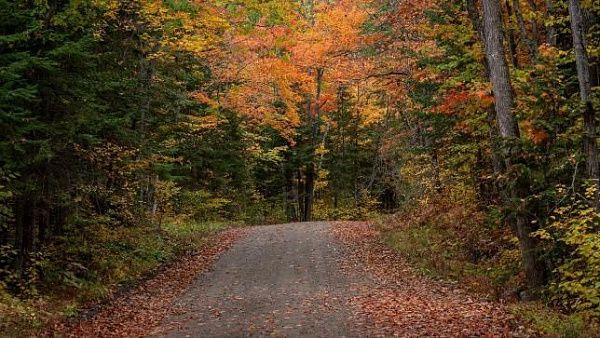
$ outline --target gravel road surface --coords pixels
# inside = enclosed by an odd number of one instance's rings
[[[333,239],[327,223],[313,222],[257,227],[249,229],[248,234],[219,258],[210,271],[199,276],[195,283],[176,304],[176,314],[166,319],[160,328],[158,336],[177,337],[351,337],[364,336],[364,325],[352,315],[350,300],[359,290],[369,286],[368,277],[360,277],[342,273],[338,262],[344,258],[346,248]]]

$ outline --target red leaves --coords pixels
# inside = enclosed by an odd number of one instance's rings
[[[358,314],[368,318],[374,326],[374,336],[427,337],[464,337],[468,336],[491,337],[505,337],[519,335],[515,330],[514,319],[501,304],[479,299],[463,291],[453,283],[437,281],[417,275],[397,253],[379,242],[378,232],[375,228],[364,223],[338,223],[333,232],[337,238],[352,248],[352,255],[344,265],[345,269],[363,269],[360,273],[373,278],[377,286],[369,290],[363,290],[364,294],[353,299]]]
[[[457,107],[464,104],[470,100],[472,96],[471,92],[467,91],[450,91],[444,98],[442,103],[437,107],[437,111],[443,114],[448,115],[455,115]]]
[[[78,321],[67,321],[55,323],[49,330],[41,335],[45,337],[138,337],[148,335],[153,328],[159,324],[163,318],[173,310],[172,303],[179,294],[186,289],[198,274],[209,266],[216,257],[231,246],[242,234],[242,230],[234,229],[219,234],[210,239],[207,245],[197,253],[183,258],[160,271],[153,277],[143,282],[136,287],[121,294],[114,295],[107,305],[98,306],[98,311],[88,318],[83,318]],[[90,312],[97,311],[93,307]]]

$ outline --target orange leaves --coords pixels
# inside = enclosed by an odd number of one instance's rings
[[[529,120],[522,123],[522,128],[527,136],[531,141],[537,145],[540,145],[546,142],[549,136],[545,130],[535,125],[532,121]]]
[[[370,37],[362,33],[362,26],[369,17],[361,0],[344,0],[333,3],[319,2],[312,10],[311,15],[300,15],[305,12],[298,3],[280,4],[278,11],[281,20],[271,22],[266,13],[273,9],[264,9],[265,4],[252,1],[244,2],[245,10],[259,10],[262,14],[251,29],[241,29],[233,27],[227,31],[226,59],[215,62],[215,73],[231,85],[220,102],[224,106],[252,118],[258,123],[268,124],[276,129],[283,135],[291,135],[300,123],[302,114],[314,114],[318,109],[324,114],[336,109],[336,94],[339,87],[352,85],[374,69],[369,64],[372,60],[358,56],[358,52]],[[317,95],[317,68],[322,70],[319,102],[314,102]],[[199,94],[198,99],[202,102],[211,103]],[[235,14],[244,17],[240,12]]]
[[[223,101],[225,107],[236,110],[247,116],[261,119],[265,122],[278,120],[272,115],[279,115],[286,118],[290,126],[295,127],[299,122],[297,107],[299,106],[303,98],[297,91],[298,88],[305,88],[309,78],[286,61],[275,57],[269,57],[252,61],[237,72],[239,84],[231,89]]]
[[[474,93],[479,99],[484,109],[485,108],[490,106],[494,103],[494,99],[491,93],[490,89],[481,89],[483,90],[479,90]]]
[[[205,93],[201,91],[195,91],[190,94],[190,96],[198,102],[209,106],[214,107],[216,106],[216,102]]]
[[[359,316],[368,318],[370,323],[374,324],[369,335],[380,337],[429,337],[433,336],[456,337],[470,336],[499,337],[518,335],[513,331],[514,318],[502,304],[486,301],[473,296],[456,285],[438,281],[424,277],[417,273],[399,253],[382,244],[382,235],[373,226],[363,223],[337,222],[331,231],[335,239],[347,246],[349,250],[348,258],[341,263],[343,271],[350,275],[357,274],[370,277],[374,284],[366,288],[359,288],[357,294],[351,302]],[[439,217],[439,209],[435,214]]]

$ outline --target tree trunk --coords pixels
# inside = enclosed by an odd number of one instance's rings
[[[485,37],[483,24],[475,0],[466,0],[466,7],[468,15],[473,26],[481,42],[484,43]]]
[[[443,191],[442,186],[440,170],[439,158],[438,154],[437,147],[434,145],[431,150],[431,156],[432,168],[434,176],[434,187],[437,193],[441,193]]]
[[[500,5],[497,0],[483,0],[483,4],[486,54],[495,101],[496,115],[501,137],[508,142],[519,139],[520,135],[518,125],[513,111],[514,107],[514,96],[510,81],[509,72],[504,53],[503,45],[502,24]],[[514,217],[509,218],[512,230],[518,238],[522,257],[522,262],[529,288],[535,290],[544,283],[545,271],[536,240],[529,235],[533,229],[527,215],[527,206],[520,202],[519,207],[515,210]],[[527,182],[516,182],[514,188],[506,189],[506,195],[513,201],[522,201],[528,194],[529,190]],[[506,154],[505,161],[509,169],[511,157],[520,155],[513,150]]]
[[[304,210],[303,221],[308,221],[312,220],[313,203],[314,197],[315,179],[316,181],[315,151],[319,137],[321,100],[322,83],[324,72],[324,68],[317,68],[316,73],[316,90],[314,106],[314,120],[312,121],[311,132],[311,152],[308,164],[306,165],[305,180],[305,187]],[[312,113],[309,107],[309,116]]]
[[[305,210],[304,206],[305,202],[305,198],[304,183],[302,179],[302,171],[299,167],[297,170],[297,199],[299,214],[299,219],[304,221],[305,217]]]
[[[555,47],[557,46],[557,41],[558,33],[557,28],[553,25],[555,24],[547,24],[546,29],[546,35],[547,43],[552,46]],[[545,0],[546,8],[546,21],[553,18],[553,15],[555,11],[555,7],[554,0]]]
[[[315,176],[315,165],[312,161],[306,165],[305,182],[305,191],[303,221],[312,221],[313,202],[314,198]]]
[[[518,59],[518,47],[515,35],[512,27],[513,23],[512,21],[513,11],[510,2],[507,0],[505,4],[506,4],[507,14],[508,18],[509,26],[506,30],[512,65],[516,68],[520,67],[519,66]],[[502,16],[500,16],[500,20],[502,20]],[[500,13],[501,15],[501,10]]]
[[[501,10],[498,0],[483,0],[485,42],[486,57],[489,68],[490,81],[491,81],[495,100],[496,116],[500,133],[503,138],[519,138],[519,131],[515,116],[513,112],[514,102],[513,92],[510,81],[509,71],[504,53]]]
[[[586,159],[586,174],[589,179],[599,180],[598,154],[596,136],[596,130],[595,113],[591,98],[590,66],[586,48],[585,29],[586,26],[580,5],[579,0],[569,0],[569,10],[573,40],[573,46],[575,51],[577,72],[580,90],[581,101],[584,106],[584,151]]]
[[[494,173],[497,175],[501,174],[504,170],[504,166],[500,154],[500,146],[498,142],[499,131],[495,122],[496,118],[495,105],[493,102],[486,110],[486,119],[488,123],[489,131],[488,136],[490,144],[492,160],[492,165]],[[482,22],[480,13],[475,3],[475,0],[467,0],[467,11],[472,24],[477,33],[481,43],[485,44],[485,30]],[[490,79],[490,69],[486,58],[484,61],[485,76]]]
[[[294,222],[298,221],[296,209],[294,201],[297,200],[293,174],[292,170],[286,166],[282,169],[285,182],[283,189],[284,205],[286,216],[288,222]],[[288,152],[285,156],[286,163],[290,163],[290,156]]]
[[[33,215],[35,211],[35,207],[33,202],[29,196],[23,196],[18,199],[15,216],[16,222],[16,240],[15,245],[17,249],[18,257],[18,270],[22,279],[25,277],[25,273],[28,265],[30,255],[33,249],[34,229],[34,219]]]
[[[526,44],[532,61],[537,58],[537,42],[535,41],[535,37],[532,38],[527,31],[519,0],[513,0],[513,7],[515,15],[517,19],[518,24],[521,37],[525,42]]]

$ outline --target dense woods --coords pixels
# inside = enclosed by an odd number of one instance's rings
[[[42,325],[49,312],[68,309],[91,299],[101,299],[111,288],[191,248],[195,232],[212,231],[223,223],[254,224],[318,220],[379,219],[391,245],[410,254],[415,263],[481,287],[501,298],[542,301],[565,313],[584,313],[586,320],[600,316],[600,182],[597,111],[600,105],[600,5],[592,0],[455,0],[425,1],[379,0],[205,0],[0,0],[0,316],[0,328],[20,322]],[[60,309],[47,309],[57,299],[66,300]]]

